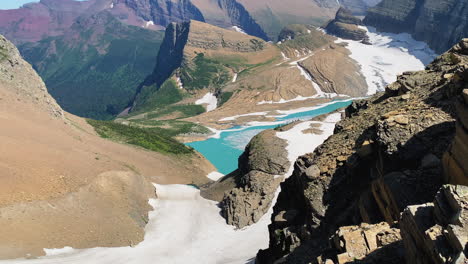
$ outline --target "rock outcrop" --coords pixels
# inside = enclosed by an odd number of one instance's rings
[[[365,30],[357,26],[363,25],[362,21],[358,18],[353,16],[349,10],[341,8],[337,11],[335,19],[330,21],[325,28],[328,33],[344,39],[348,39],[360,41],[364,43],[369,43],[369,39]]]
[[[24,61],[16,47],[4,37],[0,35],[0,81],[3,87],[18,95],[18,100],[26,100],[36,105],[36,107],[49,113],[49,115],[55,118],[65,119],[63,110],[49,94],[44,83],[31,66],[31,65]]]
[[[178,0],[174,1],[156,0],[117,0],[115,4],[123,3],[126,6],[134,11],[137,16],[142,18],[146,21],[153,21],[153,23],[157,25],[166,26],[173,22],[182,22],[192,20],[204,21],[204,17],[198,8],[189,0]]]
[[[221,201],[220,205],[222,210],[222,214],[228,224],[241,228],[257,222],[270,208],[279,186],[290,165],[287,155],[285,140],[278,138],[275,130],[266,130],[253,138],[247,146],[244,152],[239,158],[239,165],[238,170],[227,176],[234,179],[234,184],[231,189],[221,190],[222,184],[225,179],[220,183],[216,183],[204,192],[224,191],[224,196]]]
[[[449,183],[468,185],[468,89],[463,89],[463,96],[457,104],[458,120],[457,119],[455,138],[449,149],[446,153],[443,158],[446,179],[444,180]]]
[[[398,81],[388,86],[385,92],[368,99],[354,102],[346,111],[346,118],[336,125],[335,134],[328,139],[311,154],[300,157],[296,162],[293,175],[281,184],[281,192],[276,203],[270,227],[270,244],[267,250],[260,251],[257,257],[257,263],[318,263],[320,260],[335,259],[341,252],[335,250],[326,243],[340,227],[346,226],[386,222],[390,225],[400,221],[400,213],[409,205],[430,203],[444,182],[442,159],[455,134],[456,105],[462,96],[462,92],[468,82],[468,48],[465,41],[439,57],[422,72],[407,72],[398,77]],[[377,250],[364,258],[370,261],[358,263],[401,263],[401,259],[394,262],[383,262],[377,253],[386,251]],[[278,216],[287,214],[292,216],[280,221]],[[375,257],[377,262],[372,262],[370,256]],[[463,153],[456,157],[467,157]]]
[[[468,263],[468,186],[458,185],[445,185],[437,194],[433,203],[409,206],[402,213],[400,224],[402,238],[404,243],[406,263],[423,264],[433,264],[452,263],[461,264]]]
[[[376,6],[370,9],[364,20],[364,24],[375,27],[381,31],[398,33],[405,32],[410,33],[415,39],[427,42],[432,49],[439,53],[444,52],[468,35],[468,0],[430,0],[424,1],[402,0],[384,0]]]

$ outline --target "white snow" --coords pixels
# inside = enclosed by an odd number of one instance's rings
[[[288,145],[286,149],[288,152],[288,158],[293,165],[297,158],[298,157],[307,153],[313,152],[313,150],[325,141],[329,136],[333,134],[334,129],[335,125],[341,118],[341,113],[333,113],[328,116],[323,122],[315,121],[307,121],[300,123],[287,131],[281,132],[277,132],[276,134],[278,137],[287,141]],[[319,135],[311,133],[304,133],[302,132],[310,128],[312,124],[316,124],[320,125],[319,129],[323,131]],[[291,166],[290,169],[286,175],[287,176],[291,175],[293,170],[294,166]]]
[[[225,175],[219,172],[215,171],[210,173],[206,176],[210,179],[214,181],[216,181],[225,176]]]
[[[242,28],[241,28],[237,26],[233,26],[232,28],[237,32],[244,34],[248,35],[247,34]]]
[[[154,22],[152,21],[147,21],[144,26],[146,28],[148,28],[150,26],[154,26]]]
[[[146,227],[144,241],[134,247],[104,248],[96,248],[81,250],[68,250],[59,255],[54,254],[36,259],[27,260],[23,259],[0,261],[3,264],[105,264],[147,264],[151,263],[180,264],[190,263],[199,264],[215,264],[219,263],[234,264],[242,264],[249,263],[255,256],[258,250],[268,246],[268,231],[267,226],[270,222],[271,209],[258,223],[238,231],[232,226],[226,224],[225,220],[220,214],[220,210],[216,203],[205,199],[200,196],[200,191],[188,185],[155,185],[158,199],[151,199],[150,203],[155,210],[149,213],[149,222]]]
[[[73,251],[75,250],[71,247],[63,247],[65,248],[57,249],[58,248],[50,249],[44,249],[44,253],[45,252],[47,256],[51,256],[67,254],[75,252]]]
[[[178,88],[182,90],[183,88],[184,90],[184,88],[181,78],[177,76],[176,79],[176,81]]]
[[[372,95],[378,91],[384,90],[385,86],[395,81],[398,74],[407,71],[423,70],[425,66],[429,63],[437,56],[434,51],[429,48],[424,42],[416,41],[407,33],[398,34],[384,33],[377,33],[375,29],[370,27],[360,27],[366,30],[372,45],[366,45],[356,41],[339,39],[337,42],[344,42],[349,43],[347,47],[351,53],[350,57],[355,60],[360,64],[362,73],[366,79],[368,86],[368,95]]]
[[[232,83],[235,83],[237,80],[238,75],[239,74],[235,73],[232,80]]]
[[[207,105],[206,108],[207,112],[209,112],[215,110],[217,107],[217,99],[214,95],[214,94],[210,92],[206,94],[205,94],[202,98],[196,101],[195,104],[200,105],[206,104]]]

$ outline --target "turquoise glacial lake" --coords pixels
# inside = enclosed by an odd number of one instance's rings
[[[238,168],[238,158],[243,152],[246,146],[253,137],[262,131],[280,126],[298,120],[308,120],[314,117],[332,112],[340,108],[346,107],[350,105],[352,101],[348,99],[344,101],[340,100],[318,107],[312,110],[305,111],[277,117],[275,124],[269,124],[252,126],[234,127],[230,129],[221,131],[219,138],[212,138],[202,141],[187,143],[186,145],[191,146],[203,155],[223,174],[227,174]]]

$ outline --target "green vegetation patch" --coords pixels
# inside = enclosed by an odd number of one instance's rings
[[[163,135],[170,137],[175,137],[180,135],[197,134],[209,134],[211,131],[207,128],[203,126],[190,122],[178,120],[131,120],[132,123],[137,126],[141,126],[145,128]]]
[[[219,106],[221,106],[225,103],[232,97],[233,93],[234,92],[223,92],[222,94],[221,92]]]
[[[165,154],[176,154],[174,155],[190,154],[194,152],[193,148],[188,147],[165,134],[155,129],[149,129],[128,125],[119,124],[111,121],[103,121],[88,119],[87,122],[94,127],[96,131],[101,137],[110,139],[118,142],[130,144],[142,147],[149,150]]]
[[[51,94],[65,110],[74,114],[95,119],[108,120],[113,118],[127,107],[133,99],[138,87],[153,70],[159,47],[163,38],[163,32],[142,29],[137,27],[127,26],[109,17],[108,23],[104,25],[103,32],[99,28],[83,29],[76,25],[71,29],[79,33],[81,37],[77,39],[69,39],[68,35],[48,38],[36,43],[27,43],[19,47],[22,54],[28,62],[32,64],[35,69],[44,80]]]
[[[166,106],[176,103],[182,100],[186,95],[186,94],[183,90],[179,89],[175,81],[171,79],[165,81],[161,87],[158,90],[155,84],[148,86],[143,87],[142,92],[138,96],[138,98],[144,98],[144,101],[134,107],[134,111],[139,113],[165,107]]]
[[[181,79],[184,84],[185,89],[190,90],[201,89],[211,87],[216,88],[220,88],[222,85],[231,80],[231,76],[226,66],[224,66],[222,62],[212,59],[207,58],[203,53],[198,53],[192,62],[193,65],[183,67],[181,70]]]
[[[201,105],[188,104],[190,105],[172,105],[159,109],[158,109],[147,114],[147,118],[150,119],[155,119],[164,117],[172,114],[176,114],[178,115],[172,119],[178,119],[190,117],[198,115],[203,113],[207,110]]]

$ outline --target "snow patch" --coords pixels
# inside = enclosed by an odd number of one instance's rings
[[[200,105],[206,104],[207,105],[206,108],[207,112],[209,112],[215,110],[217,107],[217,99],[214,95],[214,94],[210,92],[206,94],[202,98],[196,101],[195,104]]]
[[[145,21],[144,27],[147,28],[151,26],[154,26],[155,25],[153,21],[147,21],[146,23]]]
[[[298,157],[311,152],[321,144],[331,135],[332,135],[336,124],[341,118],[341,113],[335,113],[329,115],[323,122],[315,121],[307,121],[300,123],[287,131],[281,132],[276,132],[276,136],[287,141],[288,145],[286,149],[288,152],[288,158],[292,165]],[[311,128],[311,125],[319,125],[319,129],[323,132],[321,134],[305,133],[303,132]],[[288,176],[292,174],[294,167],[295,166],[291,166],[286,176]]]
[[[206,176],[210,179],[214,181],[216,181],[220,179],[225,176],[225,175],[217,171],[215,171],[210,173]]]
[[[183,90],[184,88],[182,81],[180,77],[176,77],[176,83],[179,89]]]
[[[113,9],[114,8],[114,4],[113,1],[110,5],[110,9]]]
[[[69,254],[74,252],[75,250],[74,248],[70,247],[63,247],[65,248],[58,249],[56,248],[52,249],[48,249],[44,248],[44,252],[46,253],[46,256],[53,256]]]
[[[396,80],[397,75],[407,71],[423,70],[437,55],[434,51],[430,49],[426,43],[414,40],[409,34],[405,33],[398,34],[386,33],[378,33],[373,27],[359,27],[367,31],[371,45],[367,45],[357,41],[338,39],[336,43],[348,43],[347,47],[351,53],[350,57],[358,62],[361,67],[361,71],[365,78],[368,85],[368,95],[372,95],[378,91],[383,91],[386,86]]]
[[[235,83],[237,80],[238,75],[239,74],[235,73],[232,80],[232,83]]]
[[[233,29],[237,32],[247,35],[247,33],[241,28],[237,26],[233,26],[232,29]]]
[[[36,259],[21,259],[0,261],[0,263],[11,264],[79,264],[83,263],[90,264],[130,264],[157,263],[177,264],[192,263],[215,264],[219,263],[234,264],[245,264],[255,257],[258,250],[268,247],[269,236],[267,226],[270,222],[271,209],[258,223],[240,230],[227,224],[221,214],[216,202],[201,198],[199,189],[186,185],[155,185],[158,198],[148,201],[154,210],[149,213],[149,221],[145,229],[144,241],[134,247],[102,248],[96,248],[81,250],[72,250],[60,255],[50,255]]]

